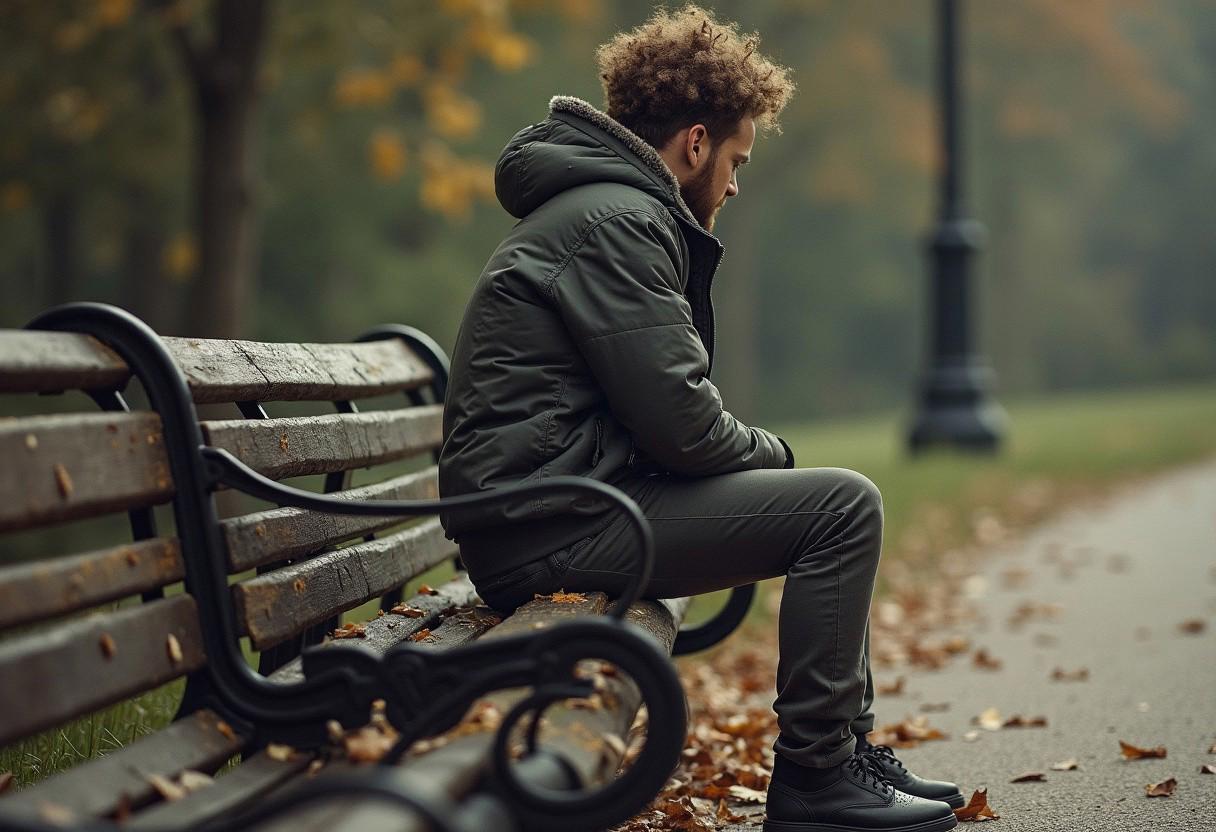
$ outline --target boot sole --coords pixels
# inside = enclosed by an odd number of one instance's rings
[[[767,820],[763,823],[763,832],[942,832],[955,828],[958,823],[957,818],[953,814],[921,823],[894,827],[875,827],[845,826],[827,823]]]
[[[930,799],[939,800],[948,804],[953,809],[961,808],[966,804],[966,800],[962,794],[957,792],[945,799],[933,798],[928,798]]]

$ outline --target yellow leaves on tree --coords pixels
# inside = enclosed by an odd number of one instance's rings
[[[30,203],[32,194],[30,187],[25,182],[15,181],[9,181],[0,185],[0,213],[6,214],[15,213],[23,209]]]
[[[108,120],[109,112],[105,103],[95,98],[82,88],[73,86],[55,92],[45,102],[44,111],[51,128],[58,139],[73,143],[82,143],[92,139]]]
[[[481,199],[489,200],[494,198],[493,167],[485,162],[458,158],[446,146],[433,141],[424,147],[421,156],[423,172],[423,180],[420,192],[420,201],[425,208],[453,220],[468,219],[474,200]]]
[[[395,91],[395,85],[390,74],[377,70],[360,68],[344,71],[337,80],[333,92],[334,99],[339,106],[346,108],[381,106],[389,102]]]
[[[198,264],[198,251],[196,243],[192,235],[186,232],[180,232],[170,239],[165,245],[161,254],[161,267],[165,274],[172,280],[176,282],[183,282],[189,279],[194,273]]]
[[[441,82],[437,82],[427,86],[423,96],[428,124],[441,136],[457,139],[468,138],[476,132],[481,122],[481,110],[477,102],[457,91],[449,85]]]
[[[401,177],[406,167],[407,155],[405,145],[399,133],[394,130],[383,128],[375,131],[369,139],[367,151],[370,167],[376,178],[385,182],[393,182]]]
[[[98,22],[104,27],[115,27],[123,24],[129,19],[134,9],[134,0],[96,0],[94,8]]]

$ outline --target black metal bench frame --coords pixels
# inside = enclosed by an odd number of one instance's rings
[[[207,706],[255,736],[254,748],[275,740],[308,749],[324,744],[330,719],[352,729],[369,723],[373,700],[386,701],[386,715],[401,737],[382,763],[394,765],[416,740],[454,727],[478,698],[495,690],[529,686],[533,692],[506,714],[493,743],[491,783],[527,829],[591,828],[620,821],[618,806],[642,806],[658,792],[680,757],[686,727],[683,691],[669,658],[641,632],[622,621],[627,609],[640,598],[653,569],[653,542],[647,520],[633,501],[615,488],[588,478],[559,477],[482,494],[430,500],[347,500],[292,488],[260,475],[225,451],[206,446],[184,376],[155,332],[133,315],[103,304],[81,303],[54,308],[32,321],[28,328],[90,334],[119,354],[142,384],[153,409],[160,415],[175,493],[173,504],[187,587],[199,605],[201,634],[208,659],[205,672],[191,674],[178,717]],[[381,655],[351,644],[303,650],[303,682],[275,683],[249,668],[240,650],[212,494],[221,484],[272,503],[334,514],[412,517],[460,507],[507,504],[535,497],[566,498],[575,512],[599,513],[606,507],[624,512],[638,540],[636,577],[604,616],[564,622],[537,632],[472,643],[436,654],[406,642]],[[529,781],[510,758],[509,736],[527,718],[530,751],[535,753],[536,727],[543,709],[557,700],[590,696],[593,686],[574,672],[585,659],[607,660],[635,682],[651,717],[646,744],[630,769],[603,787],[586,792],[573,773],[559,789]],[[698,627],[680,630],[673,653],[705,649],[732,632],[747,612],[755,587],[738,588],[718,616]],[[435,372],[434,397],[442,402],[447,373],[447,357],[426,334],[408,327],[388,326],[374,329],[359,340],[403,338]],[[409,806],[442,830],[452,813],[374,777],[355,789]],[[340,791],[343,778],[333,777],[333,784],[265,802],[244,817],[223,819],[225,828],[239,828],[285,808]],[[142,510],[130,517],[136,538],[156,534],[150,512]],[[121,394],[110,391],[89,394],[106,410],[126,410]],[[241,411],[257,419],[261,405],[242,402]],[[339,402],[339,408],[353,413],[353,405]],[[342,487],[327,481],[327,491]]]

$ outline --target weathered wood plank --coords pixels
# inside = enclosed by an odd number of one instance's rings
[[[261,421],[237,420],[206,421],[201,424],[207,444],[227,450],[264,475],[275,479],[293,476],[341,471],[404,458],[439,446],[442,435],[442,405],[429,405],[399,410],[270,419]]]
[[[356,544],[246,580],[233,586],[233,596],[242,633],[249,636],[255,649],[262,650],[332,616],[385,593],[454,554],[453,544],[447,540],[437,518],[431,518],[384,538]]]
[[[227,545],[230,572],[237,572],[282,560],[293,559],[312,554],[327,546],[403,522],[401,517],[365,517],[321,513],[302,509],[280,508],[223,520],[221,524]],[[330,496],[344,499],[379,500],[433,499],[438,497],[437,469],[432,466],[424,470],[376,484],[334,493]]]
[[[363,624],[365,636],[359,643],[381,653],[425,630],[437,630],[451,611],[474,607],[479,599],[467,575],[463,574],[436,588],[433,594],[418,594],[404,602],[404,606],[422,612],[417,617],[390,613],[372,619]],[[303,681],[301,659],[296,658],[274,672],[269,678],[277,682],[290,683]],[[319,646],[324,647],[344,643],[329,639]]]
[[[127,829],[138,830],[193,829],[202,822],[230,812],[244,811],[255,801],[294,779],[316,758],[311,754],[297,751],[285,760],[274,759],[263,751],[245,760],[238,766],[216,779],[213,785],[189,794],[185,798],[172,802],[162,802],[149,808],[135,816],[123,826]]]
[[[178,542],[175,538],[156,538],[86,553],[0,567],[0,628],[42,620],[142,592],[180,580],[185,575]]]
[[[75,389],[120,389],[131,376],[127,366],[117,354],[90,336],[72,333],[19,330],[0,330],[0,392],[56,392]]]
[[[195,600],[186,594],[44,628],[0,643],[0,724],[0,746],[161,684],[203,666],[205,661]]]
[[[174,722],[165,728],[108,753],[104,756],[76,766],[0,799],[0,816],[39,817],[44,805],[58,806],[82,818],[109,816],[125,801],[132,809],[141,806],[156,798],[156,792],[148,778],[154,774],[172,778],[185,769],[213,772],[242,748],[245,740],[230,729],[222,729],[220,718],[213,712],[204,710]]]
[[[151,413],[91,413],[12,418],[0,418],[0,458],[6,461],[10,475],[0,479],[0,531],[25,528],[162,502],[172,496],[173,490],[159,416]]]
[[[313,400],[347,400],[418,388],[432,381],[432,372],[402,341],[395,339],[356,344],[285,344],[170,337],[163,339],[185,375],[195,401],[203,402]]]

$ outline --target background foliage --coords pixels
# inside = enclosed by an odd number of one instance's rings
[[[544,117],[548,97],[560,91],[600,102],[592,51],[612,33],[642,21],[649,3],[587,0],[246,0],[266,14],[259,38],[234,39],[232,0],[8,0],[0,13],[0,326],[18,326],[40,309],[63,300],[94,299],[127,305],[166,333],[227,334],[266,339],[343,338],[385,320],[415,323],[451,345],[467,291],[511,219],[493,201],[492,164],[516,129]],[[967,186],[972,212],[990,231],[980,263],[980,334],[1005,394],[1212,377],[1216,367],[1216,208],[1211,197],[1216,170],[1216,7],[1204,0],[1026,0],[1020,3],[965,2]],[[716,372],[730,408],[749,419],[790,419],[888,408],[908,400],[922,353],[926,268],[921,250],[934,210],[933,6],[928,0],[725,0],[712,4],[721,16],[762,34],[764,50],[793,69],[799,88],[778,135],[764,135],[718,228],[729,251],[716,285],[722,346]],[[211,62],[238,103],[247,93],[247,143],[204,168],[205,128],[218,118],[189,60]],[[243,54],[255,68],[247,90],[225,73]],[[232,280],[236,299],[214,308],[201,302]],[[234,207],[207,216],[200,199],[210,190]]]

